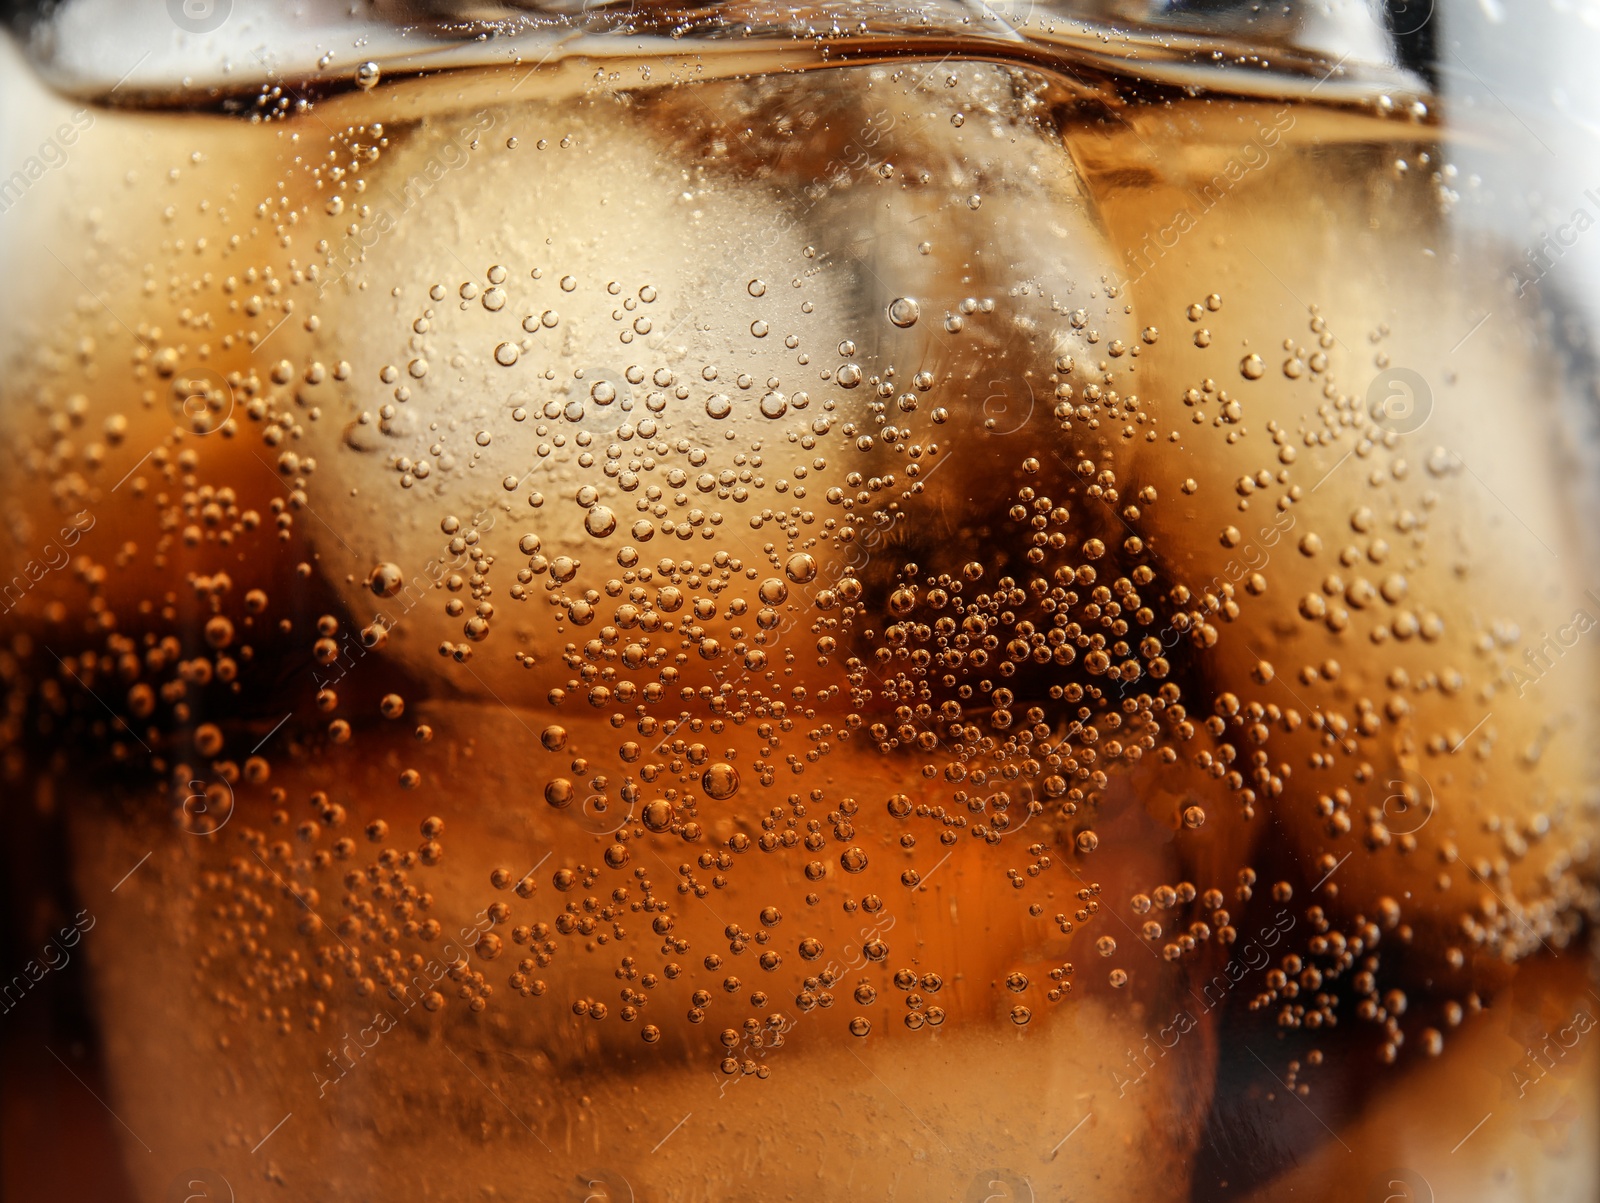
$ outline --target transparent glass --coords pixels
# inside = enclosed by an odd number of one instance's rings
[[[68,3],[16,7],[0,59],[0,804],[7,840],[0,998],[0,1194],[24,1200],[545,1200],[1592,1200],[1600,1189],[1600,1081],[1594,1027],[1600,580],[1594,558],[1597,252],[1595,17],[1579,5],[1294,3],[456,4]]]

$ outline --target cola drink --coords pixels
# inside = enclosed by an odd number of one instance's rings
[[[94,1189],[131,1198],[952,1199],[1590,1198],[1597,1172],[1590,921],[1595,913],[1595,592],[1585,506],[1592,477],[1566,337],[1516,241],[1468,215],[1510,158],[1474,174],[1426,79],[1314,63],[1200,86],[1048,36],[998,43],[983,28],[939,43],[874,33],[834,56],[818,43],[588,44],[432,73],[383,67],[71,98],[18,71],[20,174],[0,183],[13,283],[4,337],[3,755],[14,880],[5,1009],[19,1012],[16,1092],[69,1091],[124,1167]],[[17,1151],[16,1182],[52,1182],[54,1159]]]

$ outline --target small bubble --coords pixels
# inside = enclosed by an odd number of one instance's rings
[[[723,762],[718,762],[709,766],[702,775],[701,784],[708,797],[717,800],[724,800],[736,794],[740,784],[740,777],[733,765]]]
[[[395,596],[403,586],[404,580],[402,572],[398,565],[388,562],[383,562],[374,567],[369,577],[368,585],[377,596],[387,598]]]
[[[752,279],[747,286],[747,290],[752,297],[760,297],[766,294],[767,286],[765,281],[760,279]]]
[[[355,77],[356,86],[362,90],[369,90],[373,88],[379,83],[381,72],[378,63],[371,61],[365,61],[358,66]]]
[[[891,302],[888,308],[888,317],[892,324],[900,328],[908,328],[915,325],[920,315],[920,305],[915,299],[907,297],[900,297]]]
[[[495,348],[494,357],[498,364],[505,367],[510,367],[517,363],[520,353],[517,345],[509,342],[502,342]]]
[[[1252,353],[1243,358],[1240,363],[1240,373],[1246,380],[1259,380],[1265,372],[1264,362],[1259,355]]]
[[[785,564],[785,572],[791,582],[803,584],[809,582],[817,576],[817,562],[810,554],[801,552],[792,555]]]
[[[560,288],[565,292],[573,292],[577,286],[577,279],[571,275],[565,275],[560,281]]]
[[[871,1022],[867,1018],[858,1016],[852,1019],[849,1024],[849,1030],[853,1036],[864,1037],[868,1035],[871,1029]]]

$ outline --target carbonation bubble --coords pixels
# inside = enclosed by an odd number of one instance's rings
[[[768,605],[778,605],[788,598],[788,589],[784,582],[777,578],[768,578],[762,582],[758,588],[758,595],[762,601]]]
[[[709,397],[705,404],[706,413],[712,418],[719,419],[727,417],[731,412],[732,406],[730,398],[723,394],[718,393]]]
[[[723,800],[735,795],[739,787],[740,777],[733,765],[723,762],[717,762],[708,767],[702,775],[702,787],[709,798]]]
[[[1020,1026],[1026,1025],[1031,1019],[1032,1015],[1030,1008],[1023,1005],[1019,1005],[1012,1008],[1010,1015],[1011,1020],[1015,1025]]]
[[[646,805],[641,813],[641,819],[645,827],[653,832],[664,832],[671,827],[673,819],[673,805],[664,799],[655,799]]]
[[[495,348],[494,357],[499,365],[509,367],[517,363],[520,353],[517,345],[509,342],[502,342]]]
[[[761,398],[760,405],[761,414],[770,419],[775,419],[781,417],[787,412],[788,404],[786,396],[782,392],[773,391],[767,393]]]
[[[909,328],[916,323],[920,315],[920,305],[915,299],[907,297],[900,297],[891,302],[888,308],[888,318],[896,327]]]
[[[362,90],[371,90],[379,83],[381,73],[379,65],[372,61],[365,61],[358,66],[355,77],[355,85]]]
[[[1259,355],[1252,353],[1241,359],[1240,370],[1244,378],[1251,380],[1256,380],[1261,378],[1265,371],[1264,361]]]
[[[852,389],[858,386],[861,382],[863,375],[861,368],[853,363],[847,363],[839,368],[835,378],[840,387],[847,389]]]
[[[592,536],[599,538],[609,536],[616,528],[617,524],[616,519],[611,510],[604,506],[595,505],[586,512],[584,525],[587,532]]]
[[[764,295],[767,287],[765,282],[760,279],[752,279],[747,286],[748,293],[753,297],[760,297]]]
[[[868,859],[866,852],[858,846],[852,846],[840,854],[840,864],[848,873],[859,873],[867,867]]]
[[[549,751],[559,751],[567,745],[568,733],[566,729],[559,725],[550,725],[543,730],[540,737],[542,746]]]
[[[564,808],[570,805],[575,794],[574,786],[571,780],[564,778],[554,778],[545,785],[544,796],[549,805],[556,808]]]
[[[1206,814],[1203,808],[1197,805],[1191,805],[1183,810],[1183,820],[1186,826],[1192,829],[1200,828],[1206,822]]]
[[[404,583],[403,575],[399,566],[391,562],[383,562],[375,566],[369,578],[369,586],[376,595],[383,598],[393,597],[399,592]]]
[[[815,579],[817,572],[817,563],[813,556],[806,553],[796,553],[785,563],[785,572],[789,579],[796,583],[803,584]]]
[[[868,1035],[871,1029],[871,1023],[867,1018],[858,1016],[852,1019],[849,1024],[849,1030],[853,1036],[864,1037]]]
[[[1079,832],[1076,838],[1076,846],[1081,853],[1088,853],[1095,851],[1099,845],[1098,835],[1090,829]]]

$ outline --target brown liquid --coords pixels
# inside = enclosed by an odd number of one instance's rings
[[[488,70],[384,85],[276,117],[97,110],[78,153],[25,197],[40,262],[3,390],[9,708],[3,748],[13,788],[65,816],[114,1108],[139,1197],[163,1200],[189,1166],[287,1198],[991,1198],[1227,1198],[1288,1188],[1329,1200],[1387,1186],[1390,1163],[1432,1184],[1507,1170],[1551,1198],[1593,1180],[1589,1154],[1552,1155],[1552,1123],[1581,1151],[1598,1101],[1564,1052],[1561,1107],[1526,1106],[1522,1051],[1590,1005],[1580,947],[1593,908],[1594,615],[1580,521],[1558,473],[1562,382],[1535,321],[1503,316],[1459,342],[1498,287],[1504,252],[1465,240],[1435,179],[1451,148],[1420,115],[1150,94],[1133,84],[958,60],[697,80],[694,62],[615,60],[529,76]],[[1503,1124],[1443,1159],[1504,1086]],[[1416,403],[1374,412],[1394,378]]]

